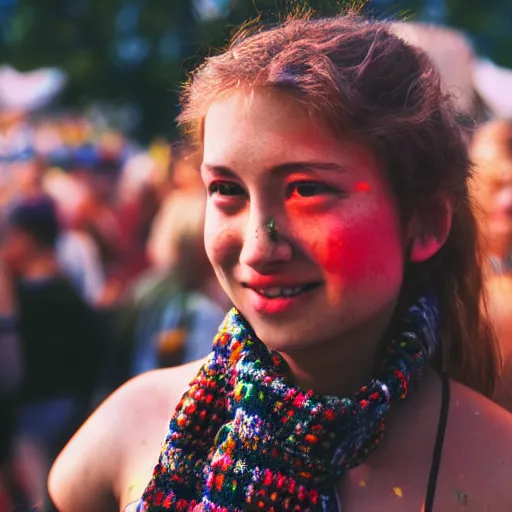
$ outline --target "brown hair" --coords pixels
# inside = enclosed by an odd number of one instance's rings
[[[433,64],[422,51],[409,45],[392,33],[391,23],[369,21],[349,13],[345,16],[315,19],[310,16],[289,19],[277,27],[237,35],[224,53],[209,58],[193,75],[184,92],[183,111],[178,120],[200,146],[202,141],[202,127],[208,106],[235,90],[249,90],[256,87],[286,92],[307,110],[313,119],[324,124],[337,136],[357,138],[371,148],[379,158],[394,189],[405,226],[416,213],[424,223],[426,232],[431,227],[441,200],[449,200],[453,206],[453,222],[447,241],[438,253],[425,263],[407,265],[402,297],[415,293],[428,282],[438,293],[442,315],[442,339],[433,365],[459,381],[487,395],[492,394],[497,366],[497,354],[494,334],[480,307],[484,296],[476,224],[468,198],[467,179],[470,173],[470,163],[452,105],[441,89],[439,76]]]

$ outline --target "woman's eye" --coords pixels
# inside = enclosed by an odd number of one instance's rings
[[[238,185],[233,183],[225,182],[214,182],[209,186],[208,190],[210,195],[216,194],[220,196],[233,196],[240,195],[244,193],[243,189]]]
[[[298,183],[293,183],[288,187],[287,194],[288,197],[296,196],[303,197],[312,197],[327,193],[331,193],[335,190],[333,188],[327,185],[321,183],[311,182],[296,182]]]

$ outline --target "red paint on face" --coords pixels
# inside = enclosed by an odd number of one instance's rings
[[[317,257],[320,264],[327,273],[337,275],[346,282],[356,283],[362,279],[368,271],[368,262],[371,258],[367,251],[372,247],[369,240],[374,237],[374,233],[366,226],[358,228],[346,229],[338,233],[335,233],[328,236],[326,242],[319,247]]]
[[[398,263],[397,256],[393,243],[389,243],[381,225],[373,226],[366,221],[363,214],[362,220],[352,219],[345,223],[340,223],[336,226],[332,226],[324,240],[319,240],[312,245],[312,256],[325,274],[325,291],[327,303],[334,307],[347,299],[357,289],[375,287],[375,293],[381,293],[380,287],[385,287],[388,281],[387,272],[392,261]],[[366,298],[370,302],[374,299],[371,294]],[[376,244],[379,248],[377,255]]]
[[[368,182],[362,181],[360,182],[358,182],[355,186],[355,190],[358,192],[367,192],[370,190],[370,186]]]
[[[345,259],[343,255],[346,250],[339,235],[331,235],[327,240],[327,242],[324,247],[320,250],[319,259],[322,262],[323,266],[328,273],[336,273],[340,268],[344,259]]]

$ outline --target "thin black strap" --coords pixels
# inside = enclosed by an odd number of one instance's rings
[[[424,512],[432,512],[433,508],[439,469],[440,465],[449,409],[450,395],[450,386],[448,378],[445,374],[440,374],[442,389],[442,398],[439,422],[432,460],[427,490]]]

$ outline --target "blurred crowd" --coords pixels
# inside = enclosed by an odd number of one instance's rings
[[[21,108],[3,109],[0,101],[0,339],[0,510],[29,510],[32,503],[50,511],[46,489],[46,477],[52,461],[76,429],[107,394],[132,377],[148,370],[182,364],[205,356],[229,304],[208,263],[203,244],[205,193],[200,177],[198,155],[183,141],[156,140],[142,149],[124,134],[79,114],[42,114]],[[497,328],[504,369],[496,400],[512,411],[512,185],[512,122],[489,114],[486,121],[468,131],[468,144],[476,168],[470,184],[482,227],[490,309]],[[452,44],[451,62],[462,62],[460,48]],[[448,73],[456,73],[456,67],[445,65]],[[467,78],[462,69],[457,78]]]
[[[11,510],[8,500],[20,503],[21,510],[34,503],[42,504],[46,499],[45,480],[51,462],[76,429],[102,398],[128,379],[147,370],[180,364],[206,356],[228,304],[209,265],[203,246],[204,188],[199,177],[197,157],[185,142],[157,140],[144,150],[129,141],[122,133],[92,124],[84,115],[37,116],[12,112],[3,116],[0,151],[0,332],[12,342],[2,344],[0,360],[2,434],[0,510]]]

